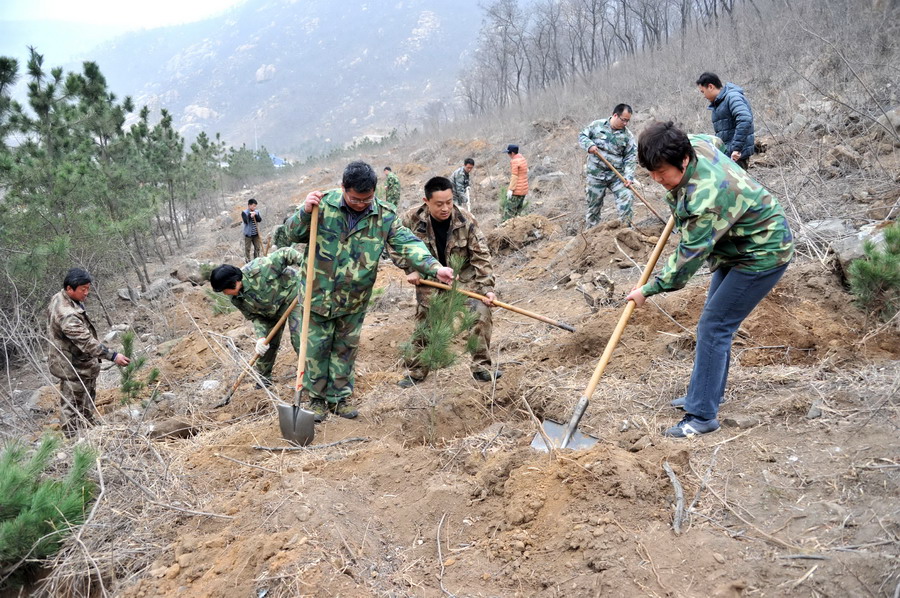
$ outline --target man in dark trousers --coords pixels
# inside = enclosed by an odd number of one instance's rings
[[[253,258],[259,257],[263,254],[261,238],[258,225],[262,220],[257,207],[257,201],[252,197],[248,202],[248,207],[241,214],[243,225],[245,260],[247,262],[251,261],[250,249],[252,244],[253,250]]]
[[[712,114],[712,121],[715,134],[726,146],[724,153],[746,171],[749,165],[749,157],[753,154],[755,142],[752,110],[742,88],[730,82],[723,85],[719,77],[715,73],[706,72],[701,74],[696,83],[700,92],[709,102],[708,108]]]

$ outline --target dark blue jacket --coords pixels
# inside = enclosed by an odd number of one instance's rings
[[[754,153],[754,131],[752,111],[741,87],[729,82],[724,86],[716,98],[707,108],[712,111],[712,121],[715,133],[725,144],[729,150],[725,153],[729,155],[734,151],[740,151],[742,159],[748,157]]]

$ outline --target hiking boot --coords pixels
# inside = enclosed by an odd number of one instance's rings
[[[397,382],[397,386],[404,389],[409,388],[424,381],[421,379],[417,379],[408,375],[404,377],[404,378]]]
[[[676,438],[686,438],[697,435],[702,435],[714,432],[720,428],[719,423],[717,419],[706,420],[689,414],[686,414],[682,420],[677,424],[666,430],[663,434],[665,437]]]
[[[483,382],[489,382],[498,379],[502,377],[502,371],[498,370],[494,371],[493,379],[491,373],[485,370],[478,370],[480,371],[473,372],[472,375],[475,380]]]
[[[314,413],[314,421],[318,423],[322,422],[326,417],[329,410],[327,402],[323,399],[311,399],[307,408],[310,411]]]
[[[269,388],[274,384],[270,378],[264,376],[260,376],[258,381],[255,383],[255,389]]]
[[[339,416],[346,419],[355,419],[358,415],[358,411],[343,400],[342,400],[337,403],[330,405],[332,412]]]

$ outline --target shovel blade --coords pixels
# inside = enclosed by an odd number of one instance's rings
[[[600,438],[580,432],[577,428],[574,431],[565,448],[560,446],[565,436],[567,425],[549,419],[542,422],[542,429],[552,444],[554,449],[564,448],[578,450],[590,448],[598,442]],[[542,435],[537,433],[531,443],[531,447],[536,450],[544,452],[550,451]]]
[[[296,405],[280,404],[277,407],[280,429],[283,438],[291,442],[300,446],[307,446],[313,441],[314,437],[315,422],[314,420],[315,414]]]

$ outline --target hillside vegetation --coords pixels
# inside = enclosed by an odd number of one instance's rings
[[[291,169],[282,176],[203,196],[228,213],[196,214],[175,260],[148,253],[140,267],[165,290],[154,297],[104,299],[111,323],[135,331],[134,352],[160,373],[157,383],[123,406],[116,371],[102,373],[98,396],[103,423],[83,433],[81,442],[96,448],[100,493],[85,524],[45,566],[45,577],[25,590],[36,596],[485,596],[864,596],[895,597],[900,589],[900,516],[895,503],[900,490],[900,338],[897,316],[882,321],[854,305],[834,249],[838,242],[890,224],[900,211],[900,143],[897,114],[900,54],[897,10],[889,3],[748,1],[664,4],[718,11],[634,49],[552,84],[523,87],[502,105],[485,103],[471,117]],[[402,183],[401,210],[419,204],[425,180],[451,171],[473,156],[473,212],[488,237],[501,300],[573,324],[575,334],[496,309],[491,353],[505,374],[492,384],[472,381],[465,357],[416,387],[400,389],[402,346],[414,331],[414,294],[401,271],[384,261],[362,335],[353,404],[361,410],[358,420],[326,419],[309,448],[290,447],[280,436],[274,405],[292,399],[296,357],[284,342],[269,390],[244,381],[227,407],[214,408],[251,356],[254,334],[240,313],[217,310],[200,278],[181,275],[199,265],[242,262],[238,210],[255,196],[275,225],[311,190],[333,188],[351,158],[394,168]],[[798,254],[782,281],[741,327],[735,340],[720,432],[686,441],[664,440],[659,431],[681,417],[668,403],[685,391],[693,362],[694,332],[709,277],[703,272],[683,290],[661,295],[634,314],[579,427],[600,440],[592,449],[541,454],[529,448],[540,420],[567,421],[663,228],[649,210],[636,202],[635,229],[622,228],[607,204],[602,225],[584,231],[583,151],[575,146],[579,130],[623,101],[633,105],[636,134],[653,118],[678,120],[690,132],[711,132],[709,116],[693,82],[706,69],[745,87],[754,111],[760,148],[749,172],[780,197],[798,241]],[[37,344],[7,369],[9,395],[0,404],[0,434],[33,443],[58,425],[57,394]],[[507,143],[518,143],[531,165],[530,214],[501,223],[497,195],[508,179]],[[527,15],[528,33],[543,11],[570,3],[507,3]],[[638,186],[654,207],[663,211],[662,190],[639,168]],[[631,11],[662,6],[646,0],[629,3]],[[126,284],[110,270],[104,289]],[[87,305],[97,322],[103,312],[92,296]],[[622,3],[601,3],[611,15]]]

